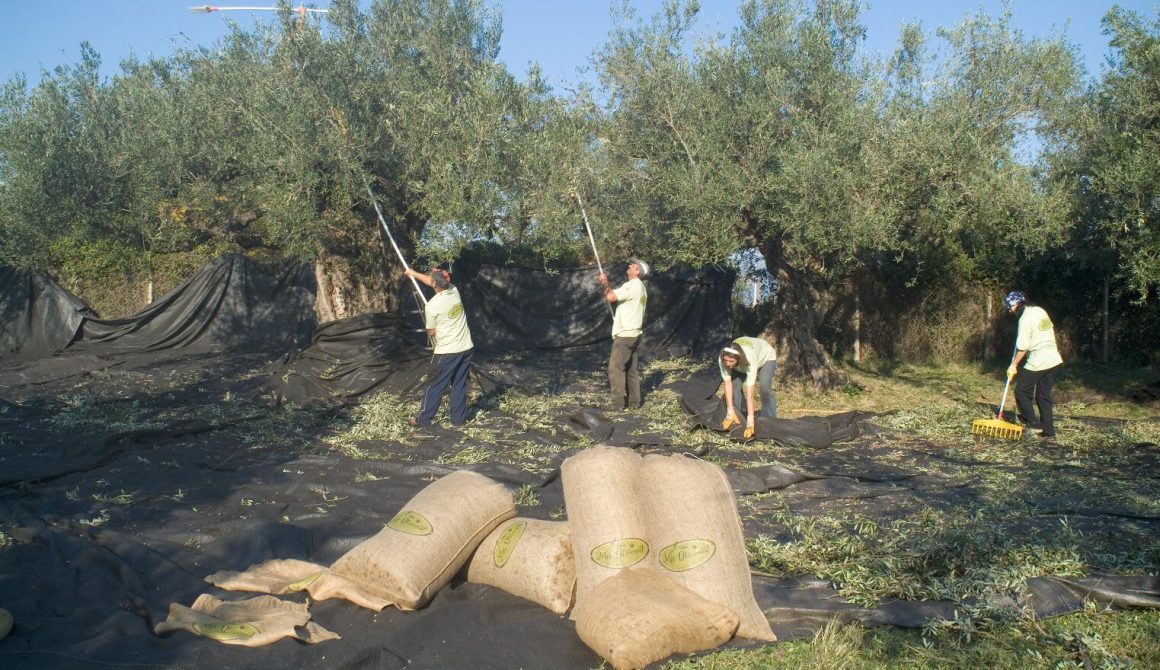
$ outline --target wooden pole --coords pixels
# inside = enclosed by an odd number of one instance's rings
[[[855,364],[861,361],[861,323],[860,300],[860,295],[856,287],[854,290],[854,312],[853,317],[854,325],[854,343],[853,348],[854,360]]]

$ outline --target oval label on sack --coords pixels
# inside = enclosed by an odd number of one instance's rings
[[[395,530],[412,535],[430,535],[433,531],[431,524],[421,515],[417,513],[409,511],[403,511],[398,514],[388,522],[387,526]]]
[[[321,570],[317,572],[297,581],[291,583],[287,587],[290,592],[296,592],[304,590],[310,586],[314,582],[323,574]]]
[[[715,554],[716,546],[711,540],[691,539],[677,542],[661,550],[659,556],[660,565],[673,572],[680,572],[692,569],[706,562]]]
[[[232,640],[248,640],[254,637],[259,631],[254,625],[245,623],[193,623],[192,627],[199,634],[212,639],[221,641]]]
[[[648,554],[649,546],[644,540],[637,538],[625,538],[600,545],[594,548],[590,554],[591,560],[601,566],[614,569],[628,567],[641,561]]]
[[[503,531],[498,538],[494,550],[493,555],[494,563],[497,568],[503,568],[509,559],[526,528],[526,522],[520,521],[512,524]]]

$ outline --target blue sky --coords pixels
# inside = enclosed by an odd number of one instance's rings
[[[178,45],[211,45],[225,33],[228,18],[248,26],[256,16],[268,20],[268,13],[248,12],[193,14],[187,10],[197,0],[2,0],[3,19],[0,23],[0,79],[7,80],[19,72],[35,82],[41,69],[77,61],[80,42],[88,40],[102,56],[107,76],[117,72],[117,63],[132,52],[140,57],[167,55]],[[513,73],[522,77],[531,61],[539,61],[550,84],[566,88],[584,78],[577,69],[586,66],[589,55],[604,41],[612,25],[610,4],[601,0],[484,0],[502,11],[504,28],[501,56]],[[1014,22],[1028,37],[1062,33],[1077,45],[1090,75],[1097,75],[1107,53],[1107,38],[1101,33],[1100,18],[1115,2],[1100,0],[1011,0]],[[872,2],[862,18],[867,28],[866,51],[891,53],[903,22],[916,19],[928,30],[953,24],[980,10],[992,15],[1001,13],[1003,5],[999,0],[898,0]],[[701,38],[728,31],[735,25],[738,0],[702,0],[702,13],[696,32]],[[1151,0],[1126,0],[1118,4],[1151,17],[1157,8]],[[652,15],[661,5],[663,0],[635,0],[631,3],[642,16]],[[211,3],[224,6],[274,4],[265,0],[222,1]],[[314,6],[326,7],[326,0],[315,0]]]

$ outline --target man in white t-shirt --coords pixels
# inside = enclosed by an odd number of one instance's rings
[[[643,320],[648,301],[647,291],[641,278],[650,275],[649,264],[637,259],[631,259],[626,270],[628,280],[616,289],[610,287],[606,274],[600,273],[599,279],[605,299],[616,306],[613,319],[612,334],[613,342],[608,367],[608,376],[610,388],[610,409],[617,410],[631,409],[641,407],[641,397],[638,364],[638,348],[643,328]]]
[[[450,422],[457,427],[467,421],[467,399],[468,375],[473,353],[473,343],[458,290],[451,282],[450,273],[437,267],[427,275],[408,268],[404,274],[424,283],[435,290],[435,294],[425,306],[425,327],[434,344],[433,356],[427,375],[427,387],[424,393],[418,417],[410,422],[414,425],[427,426],[432,423],[444,394],[450,385]]]
[[[1058,351],[1053,324],[1045,310],[1029,302],[1023,291],[1014,291],[1005,296],[1005,303],[1010,313],[1018,316],[1018,333],[1015,347],[1016,351],[1007,372],[1009,378],[1016,378],[1015,397],[1019,415],[1024,423],[1034,429],[1039,428],[1038,436],[1047,439],[1055,437],[1053,414],[1052,388],[1063,361]],[[1035,415],[1035,405],[1039,410],[1039,421]]]

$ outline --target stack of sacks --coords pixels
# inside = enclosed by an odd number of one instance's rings
[[[481,542],[500,524],[516,515],[514,499],[506,487],[482,475],[467,471],[457,471],[434,482],[418,493],[379,533],[356,546],[329,567],[298,560],[276,560],[254,565],[243,572],[222,571],[207,577],[207,581],[223,589],[278,594],[306,591],[315,601],[339,597],[376,611],[390,605],[403,610],[411,610],[424,606],[467,562]]]
[[[479,545],[500,523],[515,516],[514,498],[506,487],[482,475],[466,471],[458,471],[437,480],[418,494],[375,536],[355,547],[331,565],[331,572],[365,587],[373,594],[388,600],[399,609],[410,610],[424,606],[464,566]]]
[[[572,613],[582,640],[617,668],[640,667],[677,653],[688,653],[717,647],[734,635],[764,641],[776,639],[753,594],[742,529],[734,497],[725,474],[713,464],[683,456],[641,456],[627,449],[595,447],[569,458],[562,466],[563,487],[576,563],[576,606]]]
[[[522,518],[517,518],[503,523],[480,545],[468,567],[467,578],[469,582],[491,585],[538,604],[558,614],[564,614],[571,607],[576,576],[568,523]]]

